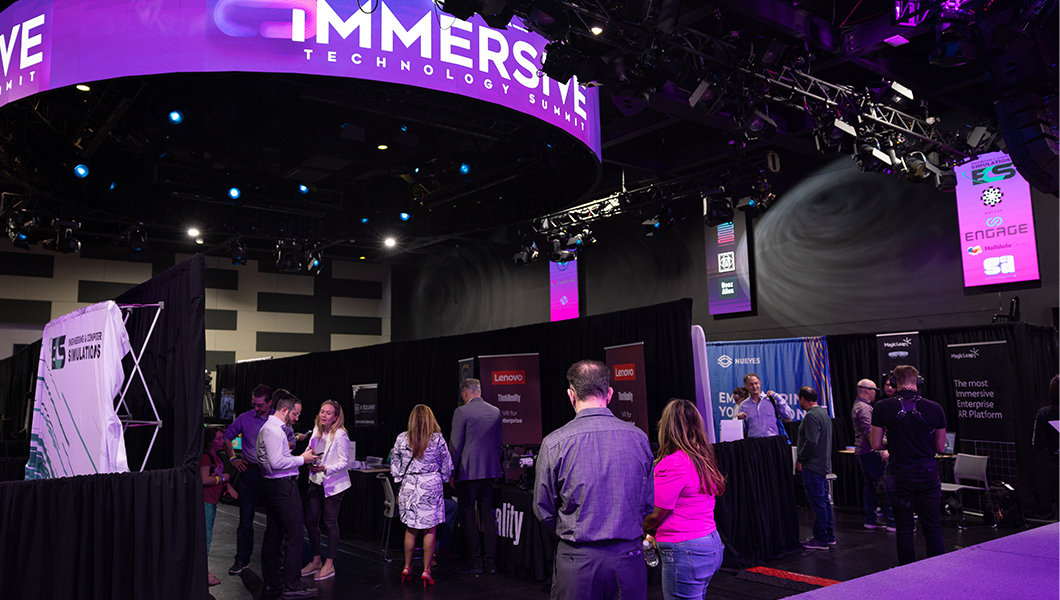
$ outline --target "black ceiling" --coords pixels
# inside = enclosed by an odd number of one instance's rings
[[[1056,105],[1056,1],[1040,2],[1030,33],[1052,43],[1020,64],[1033,72],[1010,89],[996,82],[998,49],[987,39],[1000,23],[1009,26],[1031,2],[969,1],[961,26],[971,31],[980,55],[961,67],[936,67],[926,58],[937,45],[938,18],[910,28],[893,24],[894,2],[845,0],[723,0],[714,3],[611,1],[565,3],[574,23],[565,43],[608,65],[600,79],[603,164],[580,143],[535,119],[495,105],[413,87],[316,76],[235,73],[177,74],[95,82],[87,93],[68,87],[0,107],[0,183],[5,209],[26,208],[45,224],[56,217],[80,220],[82,242],[121,252],[128,232],[142,222],[152,249],[227,255],[227,245],[240,235],[255,259],[270,256],[278,238],[294,238],[325,247],[325,255],[400,261],[471,235],[519,241],[519,229],[533,218],[630,187],[691,177],[724,185],[735,168],[759,167],[770,150],[780,157],[781,172],[767,174],[777,193],[824,159],[813,139],[814,122],[796,98],[763,104],[780,130],[771,140],[746,140],[737,124],[760,90],[747,88],[754,78],[732,75],[751,70],[769,43],[784,49],[783,62],[826,82],[859,88],[883,80],[898,80],[928,102],[926,111],[950,131],[995,121],[994,102],[1015,90],[1040,92]],[[729,92],[715,106],[689,106],[688,97],[701,80],[726,80]],[[612,100],[632,92],[647,106],[638,112],[620,110]],[[193,224],[203,231],[204,245],[197,247],[185,232]],[[385,250],[379,241],[387,234],[400,238],[399,251]],[[89,164],[91,176],[81,180],[71,176],[76,163]],[[586,30],[606,13],[607,25],[599,37]],[[181,109],[187,117],[179,126],[166,121],[170,110]],[[910,42],[897,48],[882,40],[902,33]],[[225,195],[231,185],[244,191],[237,201]],[[404,210],[414,217],[404,224],[395,216]],[[677,7],[677,21],[664,23]]]

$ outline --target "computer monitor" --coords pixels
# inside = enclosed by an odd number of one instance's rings
[[[955,442],[956,432],[946,432],[946,440],[945,447],[942,454],[953,454],[955,451]]]

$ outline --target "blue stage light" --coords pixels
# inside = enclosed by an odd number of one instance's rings
[[[183,112],[179,110],[173,110],[168,114],[168,118],[171,124],[176,125],[182,123],[185,117]]]
[[[411,217],[412,216],[408,213],[406,212],[402,212],[399,214],[399,218],[403,221],[408,221]]]
[[[306,185],[302,184],[298,186],[298,190],[300,194],[307,194],[309,190],[309,189]]]
[[[459,170],[461,174],[466,175],[470,173],[471,167],[470,165],[466,163],[462,163],[460,166]]]
[[[361,223],[363,224],[367,224],[369,221],[369,219],[367,218],[361,218]]]
[[[89,169],[86,165],[82,164],[75,165],[74,172],[75,176],[79,178],[86,178],[89,174]]]
[[[233,187],[228,190],[228,196],[232,199],[238,199],[241,195],[241,191],[238,187]]]

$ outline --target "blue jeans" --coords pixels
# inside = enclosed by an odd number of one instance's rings
[[[813,530],[814,537],[817,541],[825,543],[835,542],[832,507],[828,500],[827,489],[827,481],[825,475],[803,470],[802,477],[808,503],[815,515]]]
[[[662,591],[665,600],[703,600],[706,589],[712,577],[723,563],[724,547],[717,530],[706,536],[682,542],[659,542],[658,546],[662,568]]]
[[[885,474],[886,466],[878,453],[872,452],[855,455],[862,470],[864,484],[863,491],[863,499],[865,511],[865,524],[873,524],[877,523],[876,508],[877,504],[876,489],[876,484]],[[881,513],[887,524],[893,526],[895,521],[891,507],[882,507]]]
[[[207,555],[208,557],[212,540],[212,535],[217,508],[217,505],[212,503],[204,502],[205,510],[206,543]]]
[[[918,517],[925,538],[927,556],[931,557],[943,554],[944,548],[940,524],[941,480],[936,468],[924,468],[905,470],[899,470],[892,467],[890,473],[895,476],[898,502],[894,508],[896,522],[897,550],[900,566],[915,562],[914,529],[914,511]]]

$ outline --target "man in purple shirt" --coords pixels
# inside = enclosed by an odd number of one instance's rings
[[[261,491],[263,478],[257,456],[257,440],[259,432],[272,413],[272,399],[273,391],[269,386],[262,384],[253,389],[251,402],[252,410],[240,414],[226,430],[224,434],[226,451],[231,463],[240,473],[238,481],[239,488],[240,518],[237,530],[237,546],[234,565],[229,569],[229,575],[238,575],[248,567],[253,548],[253,519]],[[242,435],[243,440],[242,445],[242,458],[236,460],[231,441]]]

